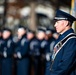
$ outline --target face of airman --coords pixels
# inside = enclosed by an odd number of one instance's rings
[[[37,37],[40,41],[41,40],[45,38],[45,32],[39,32],[37,33]]]
[[[11,33],[10,31],[3,31],[2,35],[3,39],[6,39],[10,37]]]
[[[27,36],[28,40],[31,40],[34,36],[34,34],[33,33],[29,33],[28,31]]]
[[[56,21],[54,26],[56,29],[57,33],[61,34],[65,32],[66,31],[68,26],[66,25],[68,25],[68,21],[66,20],[58,20],[60,21]]]
[[[26,33],[25,29],[18,29],[17,33],[18,37],[19,38],[20,38]]]

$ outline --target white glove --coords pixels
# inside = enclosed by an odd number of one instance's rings
[[[17,56],[18,58],[22,58],[21,53],[19,52],[17,52]]]
[[[46,60],[49,61],[50,61],[50,54],[48,52],[46,55]]]
[[[6,59],[7,55],[7,52],[5,51],[4,50],[3,55]]]

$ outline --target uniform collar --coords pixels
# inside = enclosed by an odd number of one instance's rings
[[[4,42],[8,42],[6,41],[11,40],[13,39],[10,37],[6,39],[3,39]]]
[[[68,35],[68,34],[73,33],[74,33],[73,29],[71,28],[59,36],[62,38],[62,39]]]
[[[24,34],[21,38],[21,39],[25,37],[26,39],[26,34]]]
[[[61,40],[67,36],[68,34],[73,33],[74,33],[73,29],[71,28],[62,34],[60,34],[58,39],[56,40],[55,45]]]
[[[28,41],[31,41],[37,38],[34,37]]]

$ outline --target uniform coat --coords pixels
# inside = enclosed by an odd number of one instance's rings
[[[40,64],[40,45],[39,41],[35,38],[32,38],[29,43],[29,52],[30,58],[30,62],[31,66],[30,64],[31,71],[33,67],[34,69],[34,75],[39,75],[40,71],[39,73],[40,66],[39,68]]]
[[[50,75],[76,75],[76,38],[73,38],[69,39],[66,43],[60,50],[57,54],[55,58],[53,63],[51,65],[50,71]],[[75,32],[71,29],[67,30],[66,32],[59,36],[58,40],[55,42],[57,43],[68,35],[68,34],[73,33]]]
[[[50,68],[51,62],[50,64],[51,60],[51,56],[53,52],[53,48],[55,43],[55,40],[52,36],[49,40],[48,38],[48,49],[46,51],[46,64],[45,71],[45,75],[49,75],[50,73]],[[48,53],[48,57],[47,55]]]
[[[16,60],[17,64],[16,62],[17,68],[17,75],[28,75],[29,62],[28,53],[28,43],[29,45],[27,38],[26,40],[26,36],[24,34],[20,40],[19,38],[19,42],[18,40],[15,51],[15,54],[18,54],[19,51],[21,57],[18,57]]]
[[[13,62],[12,61],[12,57],[14,49],[13,45],[14,47],[14,44],[11,37],[7,38],[9,39],[3,40],[1,49],[3,50],[1,50],[2,56],[2,75],[12,75],[12,66]],[[5,55],[5,53],[6,53],[6,54]]]

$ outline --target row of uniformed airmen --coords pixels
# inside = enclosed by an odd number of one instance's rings
[[[11,30],[7,28],[5,28],[1,31],[3,32],[0,32],[0,75],[13,75],[13,72],[15,72],[15,75],[49,75],[50,63],[50,57],[52,53],[54,44],[55,42],[55,40],[58,36],[55,38],[53,36],[52,32],[48,27],[47,31],[44,29],[46,28],[39,28],[36,35],[35,36],[35,32],[30,30],[28,30],[27,34],[26,32],[26,28],[22,26],[19,26],[17,33],[18,37],[17,35],[17,40],[14,40],[12,34]],[[44,32],[46,31],[46,33]],[[14,67],[13,65],[14,63]]]

